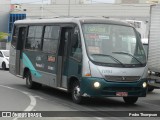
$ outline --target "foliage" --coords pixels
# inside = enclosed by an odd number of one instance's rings
[[[8,33],[0,32],[0,40],[2,40],[6,38],[6,37],[10,35]]]

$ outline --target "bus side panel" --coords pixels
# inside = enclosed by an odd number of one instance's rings
[[[52,82],[52,86],[56,78],[56,61],[55,63],[56,57],[53,55],[48,53],[44,53],[40,51],[31,51],[25,50],[23,53],[22,61],[24,66],[25,67],[29,68],[30,71],[32,75],[32,79],[33,81],[47,85],[51,86],[50,85]]]
[[[45,72],[36,70],[38,71],[36,72],[40,72],[38,73],[42,75],[42,77],[41,78],[37,78],[36,76],[32,74],[32,77],[33,81],[38,82],[36,83],[40,83],[51,87],[55,87],[53,88],[57,87],[56,84],[56,74],[52,74]]]
[[[15,69],[16,65],[15,67],[16,61],[16,50],[12,45],[10,48],[10,53],[9,66],[9,71],[11,74],[16,75],[16,67]]]
[[[82,63],[77,61],[78,60],[75,60],[71,58],[69,58],[68,69],[66,69],[66,72],[68,70],[68,77],[70,78],[72,76],[76,77],[80,80],[82,76]]]

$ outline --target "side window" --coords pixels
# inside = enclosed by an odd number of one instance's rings
[[[17,48],[16,46],[17,50],[22,50],[24,47],[24,43],[26,38],[27,28],[28,27],[19,27],[19,30],[17,42]]]
[[[27,40],[26,41],[25,47],[26,49],[37,50],[41,50],[41,43],[43,28],[43,26],[30,26],[28,30]]]
[[[43,46],[43,50],[44,52],[53,53],[55,54],[57,50],[57,48],[59,36],[60,27],[58,26],[46,26],[45,29],[44,35]]]
[[[79,61],[81,61],[82,55],[81,41],[78,27],[77,26],[74,30],[73,35],[72,33],[72,37],[71,40],[72,38],[71,43],[71,49],[70,56],[78,60]]]
[[[12,38],[11,45],[16,48],[16,44],[18,36],[18,27],[14,26],[14,29]]]
[[[0,53],[0,57],[3,57],[3,55],[1,51]]]

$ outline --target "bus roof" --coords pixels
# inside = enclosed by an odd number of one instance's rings
[[[102,18],[90,17],[81,17],[77,18],[74,17],[70,18],[60,18],[44,19],[28,19],[15,21],[14,25],[15,24],[34,24],[45,23],[43,24],[48,23],[80,23],[78,22],[85,23],[103,23],[116,24],[128,26],[130,26],[129,24],[121,21],[108,19],[106,18],[104,18],[100,17]]]

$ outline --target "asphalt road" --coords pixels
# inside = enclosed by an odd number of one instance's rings
[[[85,114],[89,114],[93,117],[57,117],[51,118],[52,117],[32,118],[21,118],[17,117],[13,118],[2,118],[1,116],[0,120],[55,120],[53,119],[60,120],[104,120],[108,119],[115,120],[131,120],[136,119],[134,120],[140,119],[149,120],[152,118],[146,117],[102,117],[105,115],[100,112],[96,112],[101,116],[96,117],[95,118],[94,113],[87,113],[87,111],[160,111],[160,90],[155,90],[147,95],[147,97],[141,98],[139,98],[139,99],[135,105],[127,105],[124,103],[122,98],[117,97],[113,98],[97,99],[87,99],[83,105],[78,105],[72,102],[71,97],[70,95],[64,92],[45,86],[44,85],[41,89],[35,90],[28,89],[25,85],[25,80],[14,76],[7,71],[0,70],[0,111],[36,111],[34,112],[43,111],[84,111]],[[157,117],[152,117],[155,119],[160,119]],[[64,115],[66,113],[62,113],[62,116]],[[115,114],[119,114],[117,113],[112,113]]]

